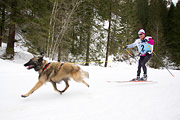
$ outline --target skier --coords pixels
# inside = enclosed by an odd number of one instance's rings
[[[139,39],[136,39],[135,42],[129,45],[127,45],[124,47],[122,48],[125,50],[128,48],[132,48],[136,46],[138,47],[138,50],[140,54],[140,58],[138,64],[137,77],[131,80],[134,81],[139,81],[143,80],[146,81],[147,79],[147,69],[145,65],[148,62],[152,55],[153,46],[154,44],[154,39],[153,41],[152,37],[148,36],[145,36],[145,31],[142,29],[141,29],[138,31]],[[142,78],[140,78],[141,68],[142,66],[144,74]]]

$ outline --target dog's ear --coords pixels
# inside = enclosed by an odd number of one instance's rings
[[[43,60],[43,56],[41,56],[40,58],[39,56],[38,62],[42,62]]]

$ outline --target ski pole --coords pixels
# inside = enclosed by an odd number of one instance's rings
[[[165,67],[172,76],[175,77],[175,75],[173,75],[167,67],[159,58],[156,54],[150,47],[148,44],[146,44],[149,48],[151,51],[157,58],[161,63],[164,67],[165,65]]]
[[[132,57],[134,56],[126,49],[126,50],[130,55]]]
[[[137,61],[129,51],[130,50],[125,49],[131,57],[135,59]],[[125,48],[124,45],[123,48]]]
[[[132,57],[132,54],[126,49],[125,49],[131,57]],[[123,50],[125,48],[123,45]]]
[[[131,56],[125,59],[117,60],[122,62],[128,60],[130,60],[128,59],[133,58],[138,56],[140,55],[135,55],[137,56],[131,57]]]

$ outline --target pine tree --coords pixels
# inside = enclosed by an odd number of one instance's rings
[[[81,59],[87,62],[84,64],[88,66],[90,61],[91,51],[90,47],[92,42],[92,35],[93,29],[92,29],[94,25],[94,14],[92,1],[86,1],[82,3],[81,3],[75,12],[74,16],[73,14],[73,19],[76,19],[77,21],[72,23],[73,27],[73,33],[72,40],[73,38],[72,47],[71,53],[72,52],[74,56],[81,56],[83,58],[82,56],[84,56],[85,59]]]
[[[109,22],[108,29],[108,35],[107,40],[106,53],[105,63],[105,67],[107,67],[108,59],[109,55],[110,43],[111,32],[112,18],[112,1],[110,1],[108,8],[109,8],[108,11],[108,24]]]
[[[14,23],[16,23],[17,9],[17,0],[13,0],[11,3],[10,20],[9,29],[9,33],[8,42],[6,50],[6,54],[8,58],[12,59],[14,55],[14,49],[15,35],[16,24]]]
[[[171,55],[171,59],[178,67],[180,64],[180,46],[179,48],[180,44],[180,13],[179,15],[180,11],[180,1],[179,0],[177,4],[176,5],[176,6],[172,20],[171,27],[172,25],[170,34],[169,38],[170,36],[169,45],[168,45],[170,48]]]
[[[124,51],[126,56],[128,53],[123,50],[122,51],[122,46],[123,46],[133,43],[137,37],[137,26],[138,22],[135,4],[136,4],[136,2],[132,0],[125,0],[125,1],[121,6],[121,12],[120,17],[121,15],[120,24],[121,22],[120,28],[121,26],[120,32],[121,30],[120,37],[121,46],[122,54]],[[133,53],[133,51],[135,49],[131,49]]]
[[[18,0],[2,0],[0,5],[1,10],[5,9],[1,16],[2,16],[3,19],[1,19],[1,35],[0,37],[6,39],[4,35],[3,37],[3,32],[4,30],[4,34],[7,34],[6,32],[8,28],[8,39],[7,43],[6,54],[8,54],[4,56],[10,56],[8,57],[13,58],[14,54],[14,44],[16,41],[14,36],[20,34],[26,40],[30,40],[33,45],[34,48],[40,51],[40,50],[44,48],[45,39],[44,39],[47,35],[47,24],[46,24],[48,20],[48,12],[51,7],[49,0],[40,0],[38,1],[34,0],[30,1]],[[5,6],[1,6],[3,5],[2,3],[4,3]],[[5,17],[5,21],[4,19]]]
[[[158,54],[159,58],[161,58],[162,59],[164,55],[164,51],[163,49],[165,45],[164,27],[163,22],[163,18],[164,18],[162,13],[163,11],[162,6],[167,4],[164,3],[163,5],[163,0],[151,0],[149,8],[149,12],[148,27],[146,31],[147,31],[146,34],[147,36],[148,34],[152,36],[155,41],[154,48],[155,53]],[[151,66],[155,68],[159,68],[161,65],[156,57],[153,57],[151,60]],[[164,12],[166,12],[165,10]]]
[[[98,0],[97,3],[97,12],[100,17],[101,15],[102,20],[104,21],[108,21],[108,29],[106,30],[107,32],[106,46],[105,49],[106,47],[105,58],[105,65],[103,66],[107,67],[108,62],[108,58],[110,49],[110,44],[111,34],[112,18],[112,13],[113,9],[115,9],[114,5],[113,7],[113,2],[116,2],[116,0]]]
[[[139,22],[137,29],[142,29],[142,28],[146,30],[148,18],[148,7],[149,9],[148,5],[148,1],[150,0],[136,0],[136,6],[137,14],[137,18]]]
[[[174,15],[175,9],[175,7],[173,3],[172,2],[168,11],[167,20],[167,25],[166,38],[167,54],[170,60],[172,58],[171,55],[172,55],[170,51],[171,51],[172,48],[173,50],[172,42],[172,38],[174,34],[172,31],[173,27],[173,20],[175,17],[175,13]]]
[[[136,28],[137,26],[137,21],[135,9],[135,2],[132,0],[126,0],[122,1],[118,0],[104,1],[99,0],[99,4],[103,3],[104,4],[100,5],[101,7],[99,7],[98,12],[100,16],[102,16],[103,19],[108,21],[109,25],[108,26],[107,33],[108,33],[107,37],[106,50],[106,60],[104,61],[108,61],[108,56],[111,55],[123,54],[119,51],[122,50],[122,46],[130,43],[133,42],[137,34]],[[107,62],[105,62],[105,66],[107,66]],[[102,7],[102,9],[100,8]]]
[[[18,26],[20,30],[19,32],[23,35],[25,40],[29,41],[31,42],[27,42],[27,44],[29,47],[29,51],[35,54],[42,52],[45,52],[46,50],[47,43],[46,40],[48,36],[48,32],[50,15],[52,7],[52,3],[48,0],[40,0],[36,1],[36,0],[29,1],[25,1],[21,0],[20,7],[22,7],[24,12],[20,13],[18,17],[19,18],[17,22],[18,22]]]
[[[1,4],[0,5],[0,9],[1,13],[0,16],[1,14],[0,25],[0,48],[2,45],[2,41],[4,40],[5,26],[4,28],[5,24],[5,12],[6,6],[5,5],[5,1],[3,0]]]

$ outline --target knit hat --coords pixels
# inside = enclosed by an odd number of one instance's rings
[[[145,34],[145,31],[142,29],[140,29],[138,33],[139,34],[141,33]]]

